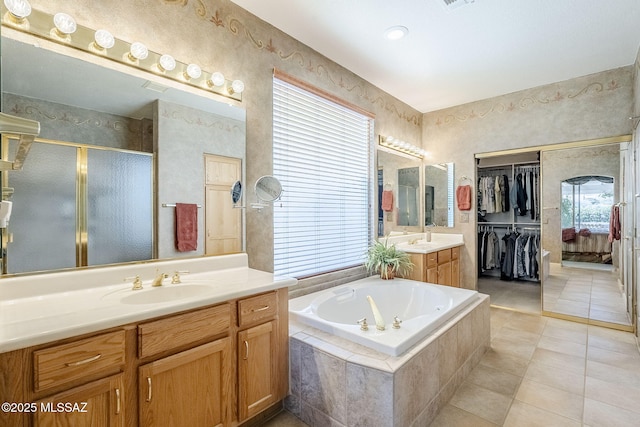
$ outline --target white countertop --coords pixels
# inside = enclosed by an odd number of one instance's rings
[[[68,272],[49,273],[0,279],[0,353],[110,328],[182,311],[214,304],[250,295],[295,285],[298,280],[277,277],[270,273],[249,268],[246,253],[213,257],[206,257],[107,267]],[[142,294],[167,291],[171,295],[193,285],[200,291],[197,295],[176,297],[164,302],[126,304],[122,301],[124,297],[135,294],[145,298]],[[150,283],[159,271],[169,274],[162,287],[152,288]],[[125,283],[123,278],[140,275],[145,289],[132,291],[131,279]],[[170,284],[173,271],[186,271],[191,273],[181,275],[182,284]],[[184,287],[179,291],[173,291],[179,287]]]
[[[464,239],[462,234],[438,233],[431,233],[431,239],[427,242],[425,233],[413,233],[411,234],[390,236],[387,242],[395,244],[397,249],[410,253],[420,253],[424,254],[464,245]]]

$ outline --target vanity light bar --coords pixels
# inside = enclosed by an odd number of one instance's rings
[[[214,73],[216,82],[212,85],[212,73],[201,70],[197,64],[189,64],[178,61],[169,55],[164,55],[148,50],[145,45],[139,42],[130,43],[112,36],[108,31],[103,29],[96,31],[90,28],[76,24],[72,17],[66,14],[56,14],[55,24],[53,15],[28,7],[28,14],[26,6],[12,13],[7,9],[6,1],[1,5],[2,19],[2,26],[13,29],[63,45],[115,61],[119,63],[149,72],[235,100],[242,101],[242,93],[244,89],[244,83],[239,80],[228,80],[219,72]],[[28,5],[27,0],[12,0],[20,2]]]
[[[406,142],[395,138],[391,136],[385,136],[379,135],[378,143],[382,146],[390,149],[422,159],[429,153],[425,150],[412,144]]]

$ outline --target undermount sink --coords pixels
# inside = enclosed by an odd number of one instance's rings
[[[211,291],[211,287],[206,285],[196,285],[179,284],[175,285],[170,285],[149,289],[142,291],[134,291],[119,300],[124,304],[149,304],[160,303],[189,298],[205,294]]]

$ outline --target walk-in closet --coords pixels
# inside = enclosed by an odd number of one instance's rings
[[[543,257],[540,236],[541,199],[540,194],[540,164],[539,151],[519,154],[489,157],[476,159],[476,191],[478,211],[477,224],[478,290],[491,296],[491,304],[523,311],[540,313],[541,293],[540,287]]]

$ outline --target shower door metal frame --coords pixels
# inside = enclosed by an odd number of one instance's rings
[[[76,216],[75,226],[76,230],[75,247],[76,268],[88,266],[88,186],[88,158],[90,149],[127,153],[152,157],[152,163],[151,171],[152,227],[151,239],[152,251],[151,257],[155,258],[157,254],[155,224],[155,201],[156,197],[155,184],[155,155],[152,153],[69,142],[42,138],[35,138],[34,142],[71,147],[76,148],[76,180],[75,184],[76,200],[75,208]],[[8,274],[8,256],[7,245],[10,241],[10,234],[6,229],[2,229],[1,247],[2,251],[1,266],[2,274]],[[1,158],[7,158],[9,151],[9,141],[19,139],[17,135],[2,134]],[[6,194],[12,194],[13,190],[10,186],[9,171],[1,171],[2,186],[3,192],[2,197],[3,201]]]

